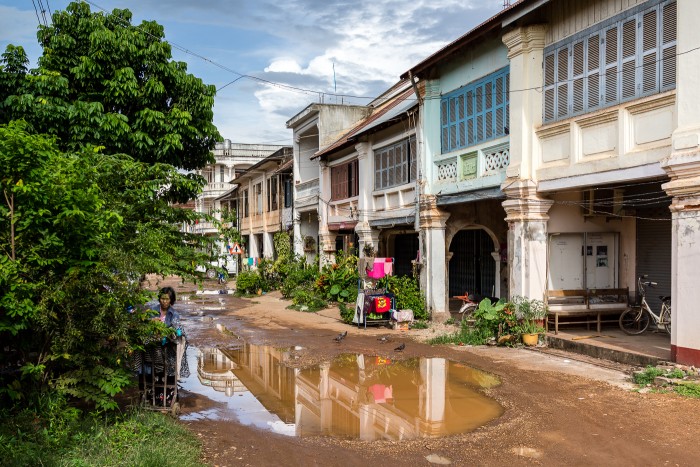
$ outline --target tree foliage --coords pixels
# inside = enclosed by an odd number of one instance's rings
[[[132,27],[128,10],[115,10],[110,14],[92,13],[85,3],[71,3],[65,12],[54,12],[51,27],[40,27],[38,37],[44,51],[37,69],[30,70],[23,47],[9,45],[0,59],[0,258],[0,403],[7,398],[21,401],[29,391],[56,390],[106,408],[115,407],[112,398],[129,383],[129,372],[125,365],[130,353],[141,346],[145,337],[161,331],[140,313],[126,313],[125,307],[144,303],[148,298],[139,286],[139,279],[144,273],[177,274],[186,279],[194,277],[195,265],[208,262],[206,238],[182,232],[182,225],[193,224],[198,214],[171,204],[188,200],[200,192],[204,180],[178,170],[200,168],[211,160],[210,150],[219,135],[212,123],[213,89],[186,72],[186,65],[170,60],[170,48],[163,40],[163,28],[152,21]]]

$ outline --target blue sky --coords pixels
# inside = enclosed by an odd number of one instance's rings
[[[298,92],[244,78],[219,90],[215,99],[214,120],[222,136],[235,142],[252,143],[291,144],[291,132],[285,128],[285,122],[324,93],[325,102],[341,102],[334,94],[333,67],[338,94],[373,97],[390,87],[410,67],[502,9],[503,0],[257,0],[251,1],[225,0],[90,0],[92,11],[126,8],[132,11],[134,24],[153,19],[165,27],[166,40],[237,72],[313,91]],[[37,16],[32,0],[0,0],[0,50],[10,43],[25,46],[34,67],[40,52],[36,39]],[[188,71],[219,89],[239,76],[201,59],[173,48],[173,59],[188,63]],[[41,0],[44,7],[53,11],[66,8],[67,0]],[[366,104],[368,99],[348,99],[343,102]]]

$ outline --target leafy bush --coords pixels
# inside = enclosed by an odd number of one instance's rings
[[[327,302],[313,290],[303,288],[299,288],[293,293],[292,300],[293,305],[288,308],[290,308],[301,311],[315,312],[327,307]]]
[[[336,254],[335,262],[324,266],[316,282],[316,288],[327,300],[339,302],[350,303],[355,301],[357,297],[358,284],[357,257],[353,255],[347,255],[340,251]]]
[[[664,370],[655,367],[650,365],[646,367],[644,371],[633,375],[634,382],[639,385],[643,385],[652,384],[656,377],[664,375]]]
[[[301,258],[291,258],[285,263],[278,264],[278,270],[282,278],[280,288],[283,297],[287,298],[291,298],[294,292],[300,288],[312,289],[318,277],[319,270],[317,265],[310,265],[306,263],[305,259]]]
[[[396,298],[396,308],[400,310],[403,309],[412,309],[415,320],[427,320],[429,316],[426,310],[426,304],[424,296],[419,287],[418,281],[412,277],[406,276],[388,276],[386,280],[388,291],[394,294]]]
[[[348,307],[345,303],[339,302],[338,305],[340,311],[340,315],[343,322],[347,324],[351,324],[354,317],[355,312],[354,307]]]
[[[427,321],[423,320],[418,320],[411,323],[411,328],[414,329],[426,329],[429,327],[429,323]]]
[[[678,385],[674,388],[675,392],[679,394],[687,397],[700,398],[700,384],[690,383]]]
[[[261,279],[257,272],[248,270],[249,271],[243,271],[238,274],[236,281],[236,294],[252,294],[257,293],[257,290],[261,288]]]

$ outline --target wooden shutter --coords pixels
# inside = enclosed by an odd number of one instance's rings
[[[605,36],[605,74],[604,78],[605,84],[604,88],[605,94],[605,104],[615,103],[618,98],[618,29],[616,25],[606,31]]]
[[[557,110],[557,118],[565,118],[568,114],[569,104],[568,93],[569,49],[568,47],[564,47],[557,52],[557,83],[556,88]]]
[[[677,25],[677,17],[676,2],[666,4],[662,7],[661,34],[661,50],[662,60],[660,72],[660,87],[661,91],[675,88],[676,84],[676,47]]]
[[[448,99],[443,99],[441,103],[441,115],[442,139],[441,144],[443,153],[449,152],[448,122]]]
[[[469,90],[466,95],[466,119],[467,145],[469,146],[475,144],[475,132],[474,134],[475,126],[475,121],[474,102],[475,98],[473,90]]]
[[[543,113],[545,122],[550,122],[554,120],[555,116],[555,94],[554,90],[555,76],[555,55],[553,52],[545,56],[544,61],[544,111]]]
[[[600,72],[600,43],[601,39],[599,34],[594,34],[588,38],[587,44],[586,57],[586,75],[587,73],[586,83],[587,109],[592,110],[598,107],[601,103],[600,88],[600,83],[601,79]]]
[[[657,17],[657,10],[653,9],[642,14],[641,26],[642,30],[641,35],[641,51],[642,55],[641,72],[641,94],[646,95],[658,92],[658,79],[660,64],[658,60],[658,48],[659,42],[658,38],[659,32]]]
[[[408,156],[410,163],[410,177],[409,181],[415,181],[417,178],[417,173],[418,159],[416,139],[414,135],[413,137],[409,138],[409,152]]]
[[[584,54],[584,41],[573,43],[571,50],[572,64],[572,99],[571,110],[574,115],[583,111],[585,106],[584,95],[584,73],[585,69]]]
[[[635,97],[637,78],[636,80],[637,69],[636,65],[637,51],[637,45],[636,41],[637,21],[633,18],[624,22],[623,21],[621,39],[622,45],[621,49],[622,53],[621,93],[621,100],[628,100]]]

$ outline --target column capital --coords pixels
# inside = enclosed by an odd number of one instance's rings
[[[423,81],[424,85],[424,99],[435,98],[440,98],[440,91],[439,80],[433,79]]]
[[[541,197],[537,192],[536,183],[531,180],[506,180],[502,186],[502,189],[508,198],[502,204],[506,212],[506,222],[521,221],[547,221],[550,217],[546,214],[554,202],[551,200]]]
[[[504,34],[502,38],[503,43],[508,47],[508,58],[511,59],[521,54],[527,53],[533,50],[540,50],[544,49],[545,43],[545,38],[546,26],[540,24],[517,28]]]
[[[355,150],[357,151],[358,155],[358,159],[363,159],[367,157],[368,157],[371,148],[371,144],[368,142],[360,142],[355,145]]]
[[[671,180],[661,186],[668,195],[673,197],[672,203],[670,208],[672,212],[695,211],[700,210],[700,151],[691,151],[682,153],[675,153],[661,161],[661,166],[666,172]]]
[[[433,195],[422,195],[420,202],[420,229],[445,229],[447,221],[450,217],[450,213],[439,209],[437,205],[437,197]]]

